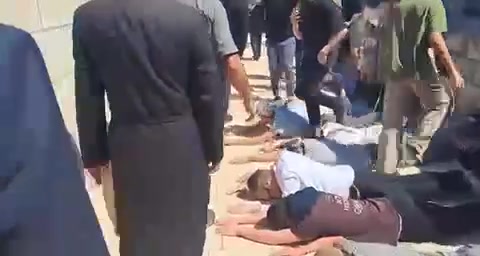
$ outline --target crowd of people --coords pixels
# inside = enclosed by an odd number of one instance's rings
[[[245,180],[244,191],[252,201],[230,206],[228,216],[215,220],[216,232],[223,236],[241,237],[258,243],[288,246],[278,255],[373,255],[372,250],[383,255],[420,255],[398,245],[398,241],[442,243],[480,229],[480,113],[478,91],[467,87],[447,48],[444,37],[447,30],[446,12],[441,0],[258,0],[207,0],[135,1],[91,0],[75,10],[72,35],[75,76],[76,112],[80,152],[66,129],[43,58],[34,40],[28,33],[7,25],[0,25],[0,116],[8,122],[0,122],[0,256],[103,256],[109,254],[81,176],[82,165],[99,185],[107,169],[112,171],[114,197],[114,224],[120,240],[120,256],[200,256],[203,252],[206,225],[216,216],[209,206],[210,174],[220,169],[225,145],[257,145],[262,148],[256,154],[236,156],[230,164],[257,162],[269,163],[271,167],[254,170]],[[253,61],[261,58],[262,36],[265,32],[272,98],[255,100],[242,62],[249,32]],[[249,121],[257,119],[255,125],[225,126],[232,118],[228,111],[231,85],[240,94]],[[399,167],[458,161],[458,168],[401,176]],[[476,247],[463,247],[451,255],[475,255]],[[457,108],[455,102],[468,102]]]

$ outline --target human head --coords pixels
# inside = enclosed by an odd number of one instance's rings
[[[263,120],[269,119],[269,120],[273,118],[274,116],[274,110],[271,106],[272,100],[265,99],[261,99],[255,103],[255,111],[258,116]]]
[[[265,99],[259,99],[255,104],[255,111],[258,116],[264,121],[270,121],[274,118],[275,114],[275,110],[279,107],[285,105],[285,101],[280,99],[281,100]]]
[[[289,221],[288,209],[287,200],[283,199],[280,199],[270,206],[267,212],[267,223],[269,227],[270,228],[274,230],[280,230],[284,229],[289,228],[290,220]]]
[[[260,200],[268,200],[280,198],[282,194],[275,177],[274,171],[271,169],[258,169],[250,176],[247,182],[247,187],[249,191],[254,198]]]

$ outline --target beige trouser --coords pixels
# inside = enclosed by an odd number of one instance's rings
[[[415,125],[416,130],[414,135],[424,137],[431,137],[442,124],[449,108],[450,97],[447,91],[447,82],[441,81],[430,83],[423,81],[405,80],[403,81],[388,82],[385,87],[383,122],[383,130],[380,136],[379,141],[377,161],[376,165],[377,171],[390,174],[395,173],[398,161],[398,151],[400,144],[400,137],[402,129],[404,117],[410,117],[409,123]],[[411,120],[416,116],[417,120]]]

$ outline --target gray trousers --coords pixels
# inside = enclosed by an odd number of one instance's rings
[[[405,80],[403,81],[388,82],[385,88],[383,126],[383,130],[380,136],[379,141],[378,153],[376,166],[378,171],[385,173],[395,173],[398,161],[398,151],[400,144],[400,137],[403,126],[403,120],[407,116],[409,125],[415,127],[415,136],[426,137],[432,137],[433,135],[442,124],[449,108],[450,97],[446,86],[448,86],[445,81],[429,82],[414,80]]]
[[[275,96],[279,96],[279,84],[282,74],[285,74],[286,85],[286,89],[287,97],[295,96],[294,95],[295,86],[294,82],[295,78],[294,72],[294,68],[295,50],[296,42],[294,36],[281,42],[277,42],[267,41],[267,51],[272,90],[274,95]]]

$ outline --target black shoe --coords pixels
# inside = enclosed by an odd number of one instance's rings
[[[224,124],[225,123],[227,123],[232,121],[233,120],[233,116],[232,115],[227,113],[228,114],[225,114]]]
[[[211,226],[215,223],[216,219],[216,215],[215,213],[212,209],[208,209],[207,212],[207,228]]]
[[[260,57],[261,56],[253,56],[253,60],[255,61],[259,61]]]

